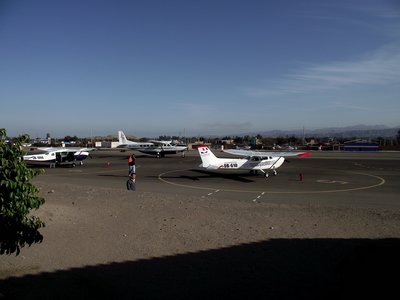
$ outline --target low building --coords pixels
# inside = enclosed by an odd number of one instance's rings
[[[343,151],[379,151],[379,144],[365,141],[358,140],[360,141],[354,141],[344,142],[343,147]]]

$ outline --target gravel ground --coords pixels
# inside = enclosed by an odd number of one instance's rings
[[[399,263],[400,212],[391,210],[342,208],[322,206],[281,205],[268,203],[223,199],[155,193],[89,186],[78,186],[66,183],[50,184],[38,179],[37,184],[47,201],[35,214],[47,224],[41,231],[43,242],[22,248],[20,254],[0,255],[0,299],[62,299],[94,297],[99,298],[147,299],[162,298],[235,298],[252,297],[277,299],[294,298],[315,299],[367,295],[383,296],[394,288],[390,271],[398,271]]]

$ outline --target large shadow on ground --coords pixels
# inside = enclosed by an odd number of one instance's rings
[[[298,240],[278,239],[212,250],[151,259],[85,267],[27,276],[20,278],[11,278],[0,281],[0,291],[4,299],[211,299],[358,299],[365,297],[380,299],[387,299],[391,293],[397,294],[400,245],[400,239],[369,240],[365,239],[318,239]]]
[[[220,178],[234,181],[247,183],[254,182],[254,180],[251,180],[261,175],[245,174],[236,174],[238,173],[230,174],[224,173],[212,172],[205,170],[194,169],[190,169],[190,175],[163,175],[162,178],[167,179],[187,179],[193,181],[207,180],[215,178]],[[177,173],[176,171],[174,172],[169,172],[169,174]]]

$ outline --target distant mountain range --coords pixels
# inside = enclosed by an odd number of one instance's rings
[[[318,129],[308,130],[310,129],[287,130],[276,130],[264,131],[250,134],[246,134],[240,135],[254,135],[259,134],[264,137],[283,137],[290,136],[303,137],[303,135],[306,137],[328,137],[351,138],[355,137],[358,138],[370,138],[385,137],[383,138],[393,137],[397,135],[399,130],[400,130],[400,126],[391,128],[387,126],[381,125],[354,125],[356,126],[337,127]]]
[[[272,137],[270,138],[293,136],[300,138],[304,137],[308,138],[312,137],[319,138],[323,137],[342,138],[355,138],[372,139],[380,137],[387,138],[395,137],[398,133],[400,129],[400,126],[396,127],[390,127],[383,125],[353,125],[355,126],[339,127],[334,127],[318,129],[304,129],[282,130],[278,130],[256,131],[238,134],[230,134],[231,137],[238,136],[242,137],[245,136],[255,136],[259,134],[263,137]],[[115,134],[110,134],[105,137],[95,137],[98,138],[105,138],[108,140],[118,140],[118,136]],[[138,140],[136,136],[126,134],[129,140]],[[217,138],[222,136],[211,135],[210,138]]]

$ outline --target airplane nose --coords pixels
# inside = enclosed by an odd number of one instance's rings
[[[277,168],[281,166],[285,160],[285,158],[284,157],[280,157],[275,165],[275,168]]]

